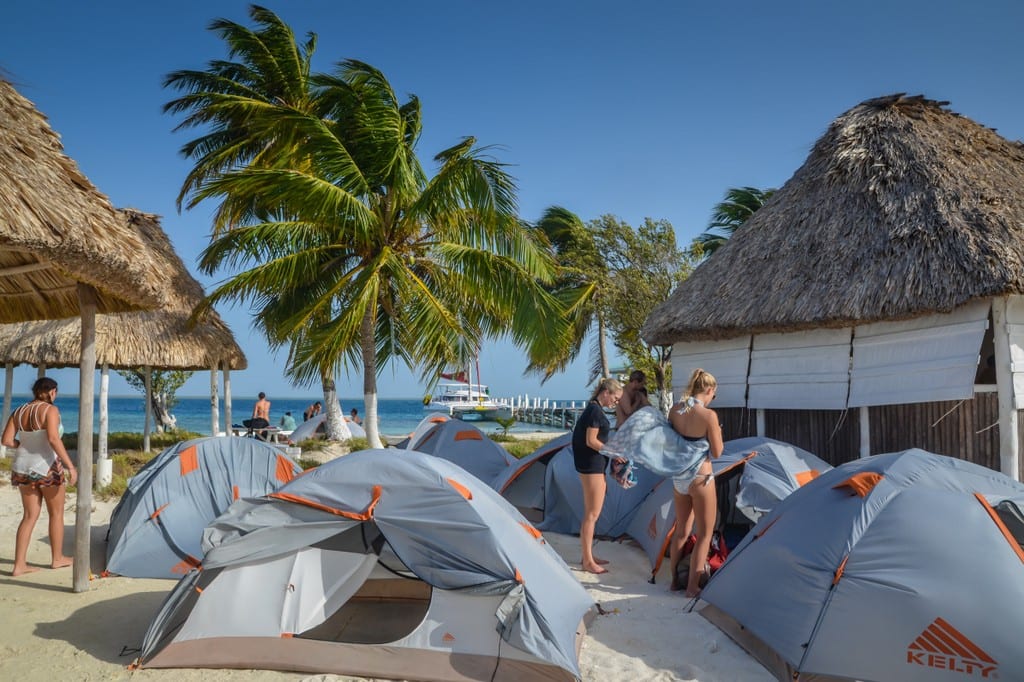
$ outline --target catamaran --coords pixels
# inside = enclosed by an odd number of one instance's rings
[[[449,380],[437,384],[433,394],[426,396],[423,401],[425,410],[443,412],[454,418],[469,421],[493,421],[497,418],[506,418],[511,416],[512,411],[511,404],[505,400],[498,400],[491,398],[488,387],[478,382],[473,382],[471,374],[468,379],[465,371],[452,374],[441,374],[441,378]]]

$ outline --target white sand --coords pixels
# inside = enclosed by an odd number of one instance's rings
[[[73,594],[71,569],[48,570],[11,578],[15,531],[22,512],[18,492],[5,482],[0,482],[0,679],[7,680],[196,680],[301,680],[321,682],[361,679],[329,675],[314,675],[265,671],[144,670],[132,673],[126,669],[134,654],[121,655],[122,647],[137,647],[173,581],[116,577],[93,580],[87,593]],[[629,544],[599,542],[595,553],[611,561],[609,573],[599,576],[573,571],[607,614],[595,617],[582,647],[580,663],[584,680],[699,680],[703,682],[770,682],[775,678],[696,612],[688,612],[689,599],[668,591],[664,576],[654,585],[647,583],[648,563],[641,549]],[[102,570],[107,524],[115,502],[97,502],[92,515],[93,537],[92,563],[94,574]],[[47,566],[50,557],[45,512],[36,527],[29,553],[29,564]],[[578,538],[546,533],[547,540],[573,566],[579,557]],[[65,554],[73,549],[74,495],[69,496],[66,508]]]

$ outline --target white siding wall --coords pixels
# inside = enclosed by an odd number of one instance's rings
[[[1014,403],[1014,409],[1019,410],[1024,409],[1024,296],[1008,296],[1006,308],[1006,321],[1007,325]]]
[[[673,394],[678,399],[683,396],[692,373],[696,368],[701,368],[713,375],[719,384],[714,404],[717,407],[745,407],[746,391],[746,383],[749,360],[750,336],[744,337],[717,342],[681,342],[674,344],[672,352],[673,382]]]
[[[783,334],[756,335],[753,340],[748,381],[749,386],[748,406],[752,408],[791,409],[845,409],[849,383],[851,329],[829,329]]]
[[[853,407],[963,399],[972,397],[980,350],[988,320],[989,302],[983,301],[964,306],[947,315],[934,315],[897,322],[886,322],[857,326],[854,331],[849,406]]]

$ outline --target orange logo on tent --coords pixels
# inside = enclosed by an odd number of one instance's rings
[[[443,635],[442,640],[447,643],[455,642],[455,638],[451,633],[447,632]]]
[[[987,679],[997,677],[997,662],[976,644],[942,618],[936,618],[907,648],[907,663],[972,675]]]

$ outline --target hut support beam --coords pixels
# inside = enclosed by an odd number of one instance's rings
[[[211,368],[211,381],[210,388],[211,410],[211,436],[217,436],[219,432],[218,381],[217,380],[217,364],[215,363]]]
[[[151,441],[150,436],[153,419],[152,410],[152,369],[149,365],[144,368],[144,377],[145,399],[144,414],[143,451],[147,453],[151,452]]]
[[[105,460],[108,456],[109,411],[108,407],[109,387],[109,365],[105,362],[101,365],[100,382],[99,426],[98,445],[98,461]]]
[[[756,410],[756,435],[759,437],[765,437],[766,425],[765,414],[765,410],[760,408]]]
[[[232,433],[233,418],[232,413],[232,400],[230,382],[230,369],[226,360],[223,366],[224,412],[225,410],[225,433],[230,436]]]
[[[1010,344],[1010,330],[1007,315],[1007,298],[997,297],[992,299],[993,338],[994,344],[996,379],[998,394],[1000,461],[1000,471],[1015,480],[1019,480],[1019,449],[1018,416],[1014,399],[1013,362]]]
[[[45,377],[47,367],[45,363],[40,363],[37,368],[37,378],[41,378]]]
[[[13,362],[7,362],[5,368],[5,382],[2,415],[2,421],[0,421],[0,428],[5,427],[11,413],[11,409],[14,365]],[[0,444],[0,458],[6,457],[6,448]]]
[[[859,457],[864,458],[871,456],[870,428],[869,407],[862,405],[859,409],[859,438],[860,442],[859,451]]]
[[[79,282],[77,288],[81,318],[81,341],[79,395],[78,451],[77,462],[78,475],[76,501],[75,548],[73,568],[73,591],[77,593],[86,591],[89,587],[92,495],[93,464],[92,451],[94,377],[96,366],[96,350],[95,346],[97,301],[95,289]]]

